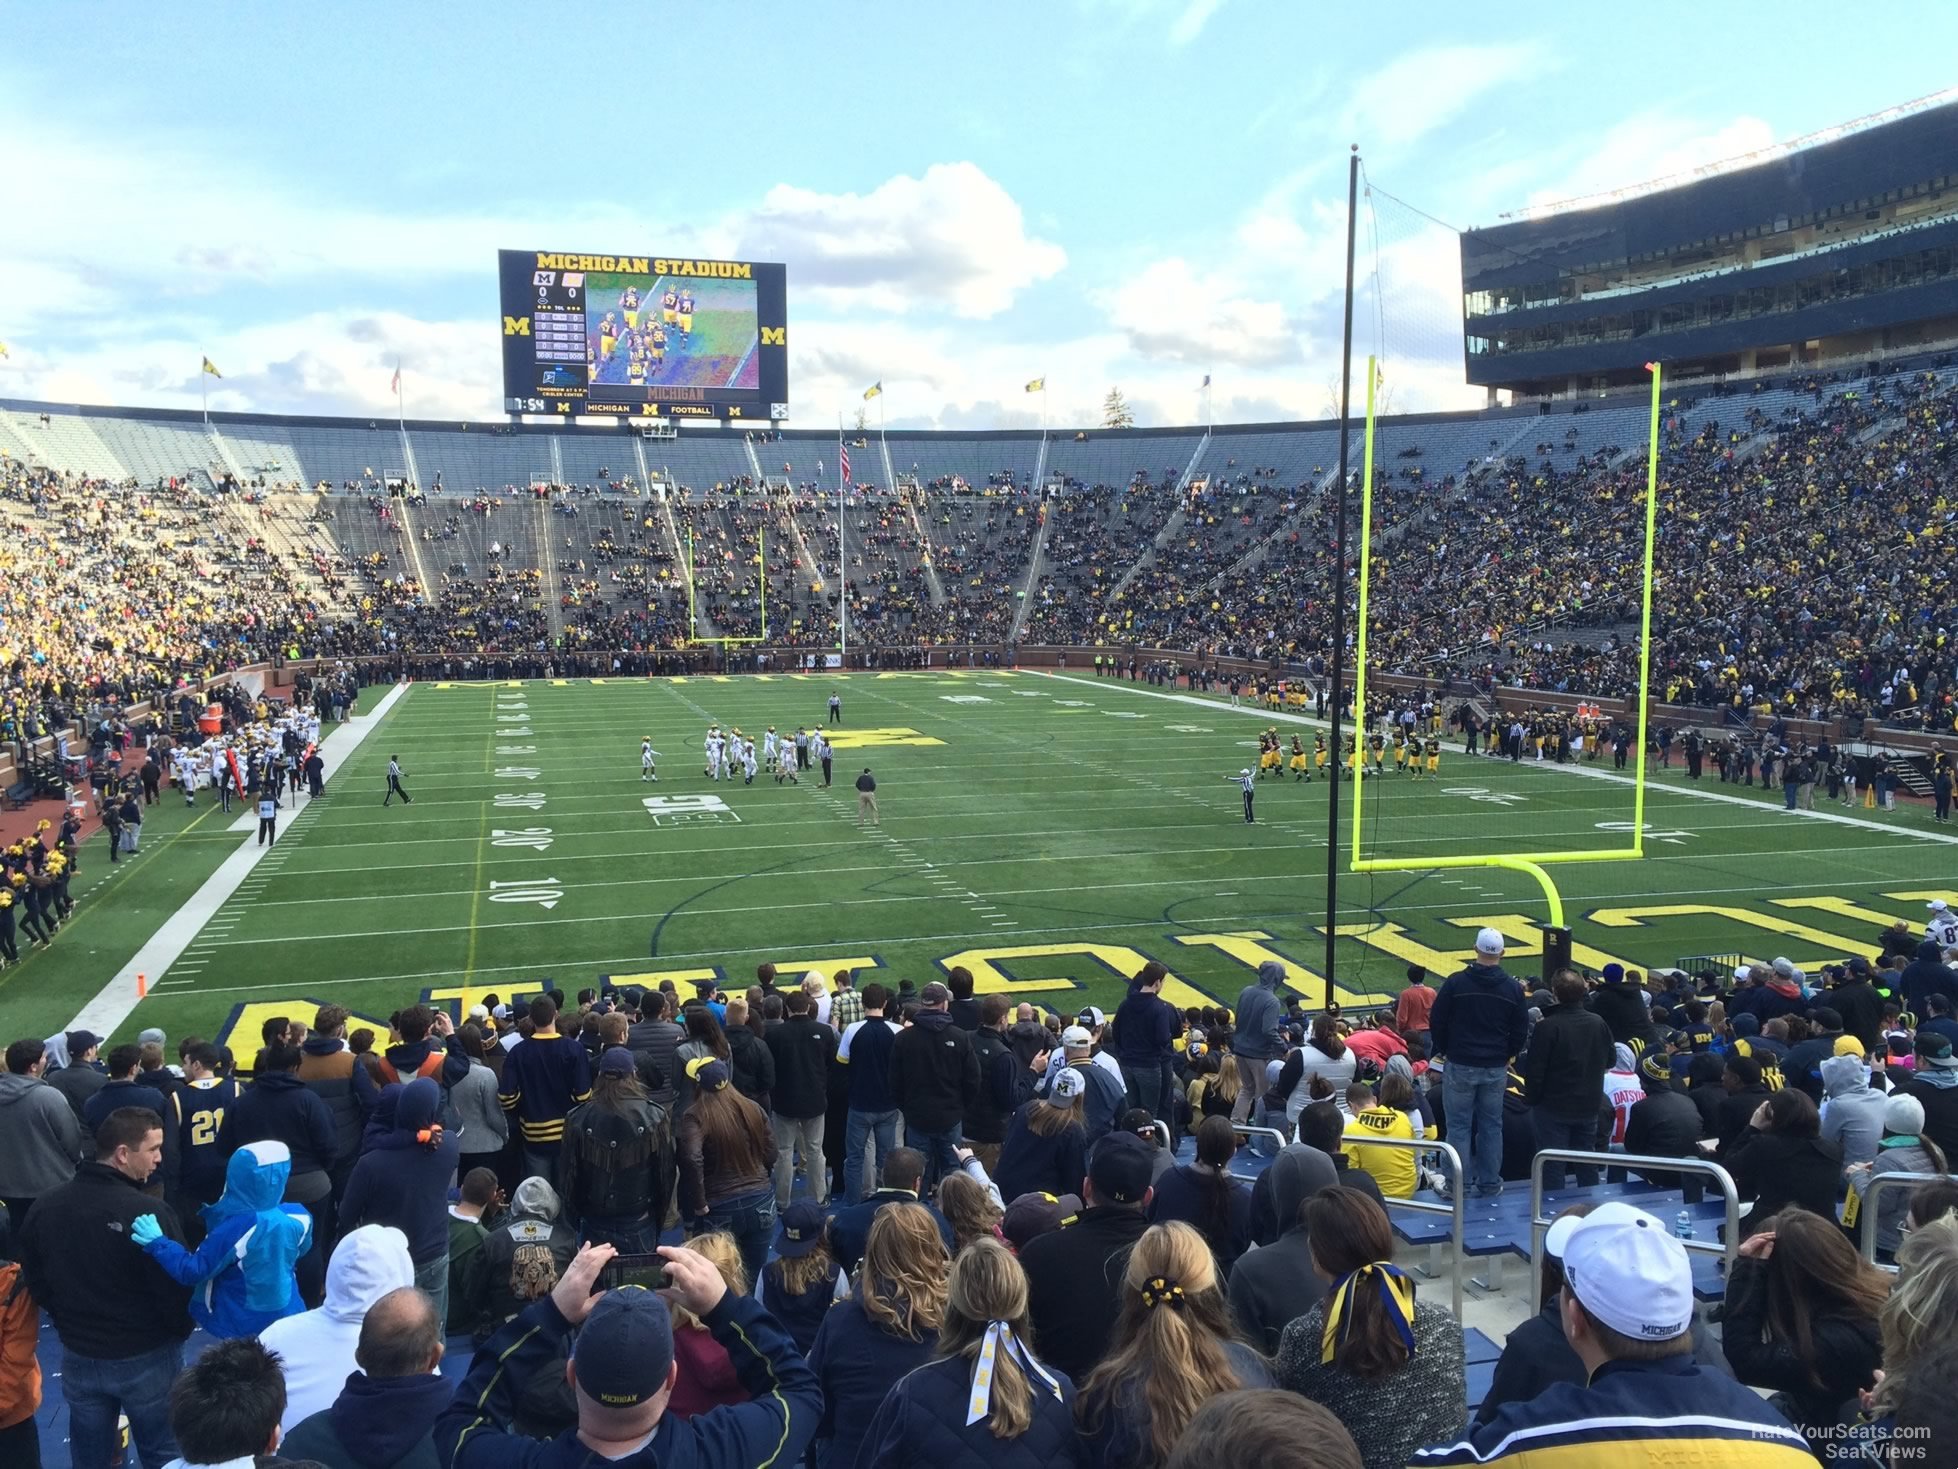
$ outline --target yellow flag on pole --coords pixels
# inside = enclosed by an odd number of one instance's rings
[[[215,366],[208,357],[202,357],[202,372],[221,379],[223,375]]]
[[[1025,389],[1026,393],[1044,392],[1045,383],[1044,376],[1026,382]]]

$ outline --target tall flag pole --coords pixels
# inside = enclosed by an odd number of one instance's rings
[[[222,374],[207,356],[202,356],[201,361],[200,380],[200,399],[203,421],[208,432],[209,427],[207,385],[203,380],[206,376],[222,379]]]
[[[1201,390],[1202,394],[1206,432],[1213,426],[1212,374],[1206,373],[1203,378]]]
[[[398,422],[405,433],[405,411],[402,387],[402,376],[399,357],[397,362],[392,381],[392,388],[397,398],[397,408]]]
[[[837,507],[838,511],[839,573],[837,586],[839,638],[839,656],[847,665],[847,563],[845,533],[845,504],[846,488],[851,481],[851,470],[847,445],[844,440],[842,416],[839,411],[838,437],[839,441],[839,477]]]

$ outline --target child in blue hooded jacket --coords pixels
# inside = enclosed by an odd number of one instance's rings
[[[229,1160],[223,1196],[200,1211],[208,1233],[196,1252],[163,1235],[156,1215],[142,1215],[133,1222],[131,1236],[172,1278],[192,1289],[190,1312],[197,1325],[220,1339],[255,1336],[270,1323],[304,1311],[295,1276],[295,1265],[311,1244],[311,1218],[303,1205],[281,1203],[291,1169],[291,1152],[285,1143],[263,1139],[240,1147]]]

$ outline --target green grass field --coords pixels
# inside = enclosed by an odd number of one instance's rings
[[[415,685],[342,768],[328,738],[329,791],[295,820],[118,1029],[230,1035],[248,1057],[260,1018],[336,1001],[375,1021],[418,996],[458,1004],[617,979],[714,974],[745,984],[760,961],[923,982],[960,963],[992,987],[1066,1010],[1118,1002],[1124,978],[1150,956],[1170,966],[1177,1003],[1232,1002],[1261,959],[1280,957],[1310,1008],[1323,1002],[1326,784],[1261,783],[1256,825],[1244,824],[1234,777],[1269,714],[1125,683],[1026,672]],[[1873,947],[1877,928],[1898,916],[1920,922],[1955,841],[1916,811],[1785,814],[1774,796],[1704,781],[1695,794],[1677,771],[1652,777],[1647,859],[1556,868],[1583,964],[1665,965],[1692,954],[1788,955],[1805,967]],[[1620,847],[1628,841],[1632,786],[1607,776],[1465,756],[1451,744],[1433,783],[1392,776],[1365,784],[1371,851],[1395,855]],[[84,853],[83,910],[51,947],[0,979],[0,1023],[10,1035],[59,1029],[249,835],[167,793],[136,864],[109,869],[98,837]],[[1485,922],[1507,933],[1514,970],[1534,973],[1543,897],[1526,876],[1479,870],[1342,876],[1337,999],[1392,994],[1409,962],[1452,968]],[[706,781],[699,742],[710,719],[751,732],[823,722],[831,689],[844,697],[834,788]],[[858,827],[852,781],[866,763],[878,777],[882,828]],[[414,804],[381,807],[388,754],[401,756]],[[642,784],[636,753],[647,734],[661,753],[659,785]],[[671,798],[716,797],[726,811],[699,811]]]

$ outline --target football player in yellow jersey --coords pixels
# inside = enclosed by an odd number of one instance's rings
[[[1370,737],[1368,744],[1369,757],[1373,772],[1376,776],[1384,774],[1385,746],[1385,739],[1377,733]]]
[[[1405,773],[1407,756],[1405,735],[1401,726],[1396,722],[1393,735],[1393,745],[1395,764],[1397,773]]]
[[[1314,762],[1315,770],[1323,774],[1327,766],[1329,755],[1324,735],[1318,733],[1315,737]]]
[[[601,357],[608,360],[616,349],[619,335],[619,326],[612,312],[606,312],[602,319],[599,330],[599,344]]]
[[[1441,750],[1440,739],[1431,736],[1426,743],[1425,760],[1427,776],[1431,778],[1437,777]]]
[[[1288,763],[1296,781],[1309,781],[1311,777],[1306,754],[1301,736],[1295,733],[1292,737],[1290,758]]]
[[[1281,757],[1276,730],[1267,730],[1260,737],[1261,754],[1259,764],[1259,772],[1261,776],[1267,773],[1280,774]]]
[[[634,348],[628,359],[627,378],[629,383],[643,384],[646,376],[646,360],[643,350]]]
[[[1344,739],[1344,769],[1343,778],[1349,780],[1354,778],[1358,763],[1359,757],[1353,736],[1349,734]]]
[[[690,291],[683,291],[680,296],[677,308],[679,329],[685,334],[691,333],[694,304],[694,297]]]
[[[629,330],[637,330],[640,302],[640,296],[636,287],[629,286],[622,291],[620,299],[620,308],[626,325]]]
[[[650,333],[649,348],[650,361],[656,365],[664,362],[667,346],[667,335],[663,326],[655,326]]]
[[[669,327],[675,325],[678,296],[674,291],[669,290],[663,294],[661,304],[661,315],[662,323]]]

